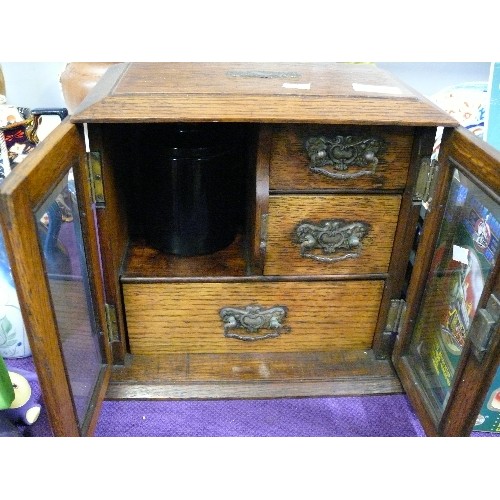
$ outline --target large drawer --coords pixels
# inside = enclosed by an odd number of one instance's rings
[[[337,194],[317,196],[309,195],[274,195],[269,197],[269,207],[264,275],[336,275],[386,273],[388,269],[401,200],[400,195],[353,195]]]
[[[332,351],[340,348],[353,349],[367,349],[371,347],[384,281],[372,281],[336,281],[226,282],[194,283],[183,282],[163,283],[123,283],[123,290],[130,350],[132,354],[194,353],[226,353]]]
[[[281,125],[273,127],[270,165],[270,190],[303,191],[321,189],[403,190],[405,186],[413,141],[413,128],[395,127],[293,125]]]

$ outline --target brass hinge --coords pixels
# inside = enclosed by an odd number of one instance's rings
[[[399,334],[401,330],[404,317],[404,313],[406,312],[406,301],[402,299],[392,299],[391,302],[388,314],[386,325],[384,332],[388,332],[392,333]]]
[[[105,306],[106,320],[108,336],[108,341],[111,343],[115,342],[119,342],[119,334],[117,318],[116,309],[115,305],[107,304],[106,302]]]
[[[268,229],[268,213],[263,213],[261,216],[260,239],[260,243],[259,248],[262,256],[264,257],[265,255],[267,245]]]
[[[89,178],[92,200],[96,207],[103,208],[105,205],[105,201],[103,184],[101,155],[99,151],[90,151],[88,154]]]
[[[430,211],[432,201],[436,187],[437,173],[439,165],[437,161],[428,157],[421,160],[420,168],[414,191],[414,200],[421,203],[427,211]]]
[[[486,308],[478,310],[474,318],[469,335],[472,345],[474,355],[479,362],[483,361],[484,356],[488,349],[491,338],[500,318],[500,300],[492,293],[487,303]]]
[[[387,359],[390,355],[392,351],[395,339],[395,338],[401,331],[407,304],[405,300],[401,299],[393,299],[391,301],[387,317],[386,325],[383,332],[381,345],[377,352],[376,357],[379,359]]]

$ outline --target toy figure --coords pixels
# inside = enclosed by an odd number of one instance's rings
[[[36,380],[36,374],[28,371],[16,368],[8,372],[11,379],[15,397],[8,409],[1,410],[2,415],[7,417],[13,423],[22,423],[26,425],[31,425],[36,422],[40,414],[41,406],[35,402],[33,392],[30,383]]]

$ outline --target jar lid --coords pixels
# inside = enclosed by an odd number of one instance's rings
[[[158,139],[163,142],[164,154],[170,159],[191,159],[204,160],[230,153],[239,145],[238,139],[238,132],[234,126],[232,127],[227,124],[181,124],[167,130],[164,136]]]

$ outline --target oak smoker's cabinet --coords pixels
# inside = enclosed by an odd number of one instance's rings
[[[406,391],[428,435],[469,435],[500,359],[498,255],[499,221],[499,156],[430,102],[371,64],[134,63],[113,65],[73,115],[56,128],[1,186],[2,224],[45,403],[55,436],[92,434],[103,398],[260,398],[394,393]],[[439,149],[435,147],[437,127],[444,127]]]

